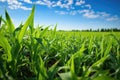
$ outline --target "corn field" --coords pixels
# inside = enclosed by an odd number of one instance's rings
[[[57,25],[55,26],[53,30],[49,29],[49,26],[42,30],[40,26],[34,27],[34,18],[35,6],[33,6],[32,10],[28,18],[25,22],[24,24],[20,24],[19,27],[16,28],[13,23],[7,11],[5,11],[5,19],[3,19],[1,15],[0,20],[0,80],[120,80],[120,32],[79,32],[61,31],[57,31],[56,29]]]

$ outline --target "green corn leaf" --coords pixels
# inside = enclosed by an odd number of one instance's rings
[[[44,37],[43,36],[49,28],[49,26],[47,27],[40,33],[40,37]]]
[[[60,73],[58,74],[62,80],[72,80],[72,77],[70,72],[65,72],[67,73]]]
[[[1,28],[2,17],[1,15],[0,18],[0,26]]]
[[[14,31],[13,35],[17,38],[17,36],[22,27],[23,27],[22,22]]]
[[[89,67],[89,68],[86,74],[86,77],[90,76],[88,75],[94,70],[92,69],[96,67],[100,67],[100,65],[104,63],[104,61],[110,56],[108,55],[104,57],[97,61]]]
[[[7,53],[7,60],[8,62],[12,61],[11,48],[10,44],[9,44],[7,39],[3,36],[1,34],[0,39],[0,46],[4,49],[5,53],[6,55]]]
[[[104,37],[102,37],[102,40],[100,45],[101,53],[101,58],[103,56],[104,50]]]
[[[75,73],[75,69],[74,66],[75,68],[74,61],[74,56],[71,57],[73,57],[71,61],[71,66],[70,67],[72,78],[72,80],[77,80],[77,78]]]
[[[32,20],[29,26],[31,33],[32,34],[34,30],[34,17],[33,15]]]
[[[39,54],[39,59],[40,63],[39,61],[40,64],[38,64],[39,66],[39,70],[40,68],[39,73],[39,79],[45,80],[46,78],[47,80],[48,74],[47,76],[46,70],[44,66],[44,63],[40,55]]]
[[[54,38],[56,34],[57,24],[56,24],[54,28],[52,37]]]
[[[103,76],[99,76],[93,79],[94,80],[116,80],[113,78],[105,75]]]
[[[60,60],[59,60],[49,68],[48,73],[49,79],[52,80],[54,79],[54,77],[58,70],[57,64],[58,64]]]
[[[7,24],[6,20],[3,19],[1,15],[1,23],[4,22],[2,23]]]
[[[74,67],[74,56],[72,56],[70,69],[72,73],[75,73],[74,70],[75,72]]]
[[[21,29],[18,35],[18,40],[20,44],[26,31],[28,27],[31,23],[34,17],[35,8],[35,4],[32,9],[31,13],[27,20]],[[32,22],[32,24],[33,24],[33,23]]]
[[[74,54],[72,56],[76,57],[79,56],[80,58],[83,57],[83,53],[86,49],[85,46],[85,42],[87,41],[84,41],[80,49]]]
[[[40,43],[43,48],[45,48],[43,42],[42,43],[43,39],[41,38],[34,38],[36,39],[38,43]]]
[[[5,15],[7,24],[7,28],[10,33],[14,33],[13,32],[15,28],[13,23],[7,11],[5,9]]]
[[[112,36],[118,43],[120,46],[120,41],[117,37],[117,35],[116,37],[113,33],[109,35]]]
[[[105,51],[104,56],[108,55],[112,47],[111,44],[112,46],[112,41],[111,39],[108,43],[108,45]]]

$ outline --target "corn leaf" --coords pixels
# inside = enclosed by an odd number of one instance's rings
[[[26,22],[25,22],[18,35],[18,39],[19,43],[21,43],[24,35],[28,27],[31,23],[34,17],[35,8],[35,4],[32,9],[31,13]]]
[[[7,53],[7,60],[8,62],[12,61],[11,48],[10,44],[8,42],[7,38],[5,38],[5,37],[1,35],[0,38],[0,46],[4,49],[5,53],[6,55]]]
[[[0,26],[1,28],[2,17],[1,15],[0,18]]]
[[[7,11],[5,9],[5,15],[7,24],[7,28],[10,33],[14,33],[13,32],[15,28],[13,23]]]

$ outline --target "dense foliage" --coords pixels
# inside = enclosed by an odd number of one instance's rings
[[[56,31],[56,28],[57,24],[54,29],[55,30],[49,30],[49,26],[42,30],[39,26],[35,28],[34,27],[34,13],[35,7],[33,7],[31,14],[23,25],[22,24],[17,28],[15,28],[7,11],[5,11],[5,15],[6,17],[5,21],[1,16],[0,19],[0,25],[1,23],[0,30],[0,80],[120,80],[120,33],[118,32],[110,32],[112,33],[104,32],[105,33],[99,32],[68,32]]]

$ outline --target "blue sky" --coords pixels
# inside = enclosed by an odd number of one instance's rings
[[[16,27],[22,22],[24,23],[25,21],[29,15],[32,7],[34,3],[36,4],[35,19],[35,26],[39,24],[40,25],[49,26],[47,25],[52,25],[51,28],[56,24],[58,24],[57,30],[58,29],[62,30],[83,29],[88,29],[93,28],[91,29],[106,28],[120,28],[120,0],[0,0],[0,16],[1,14],[4,18],[5,8],[8,11],[13,21],[13,22],[16,26]]]

